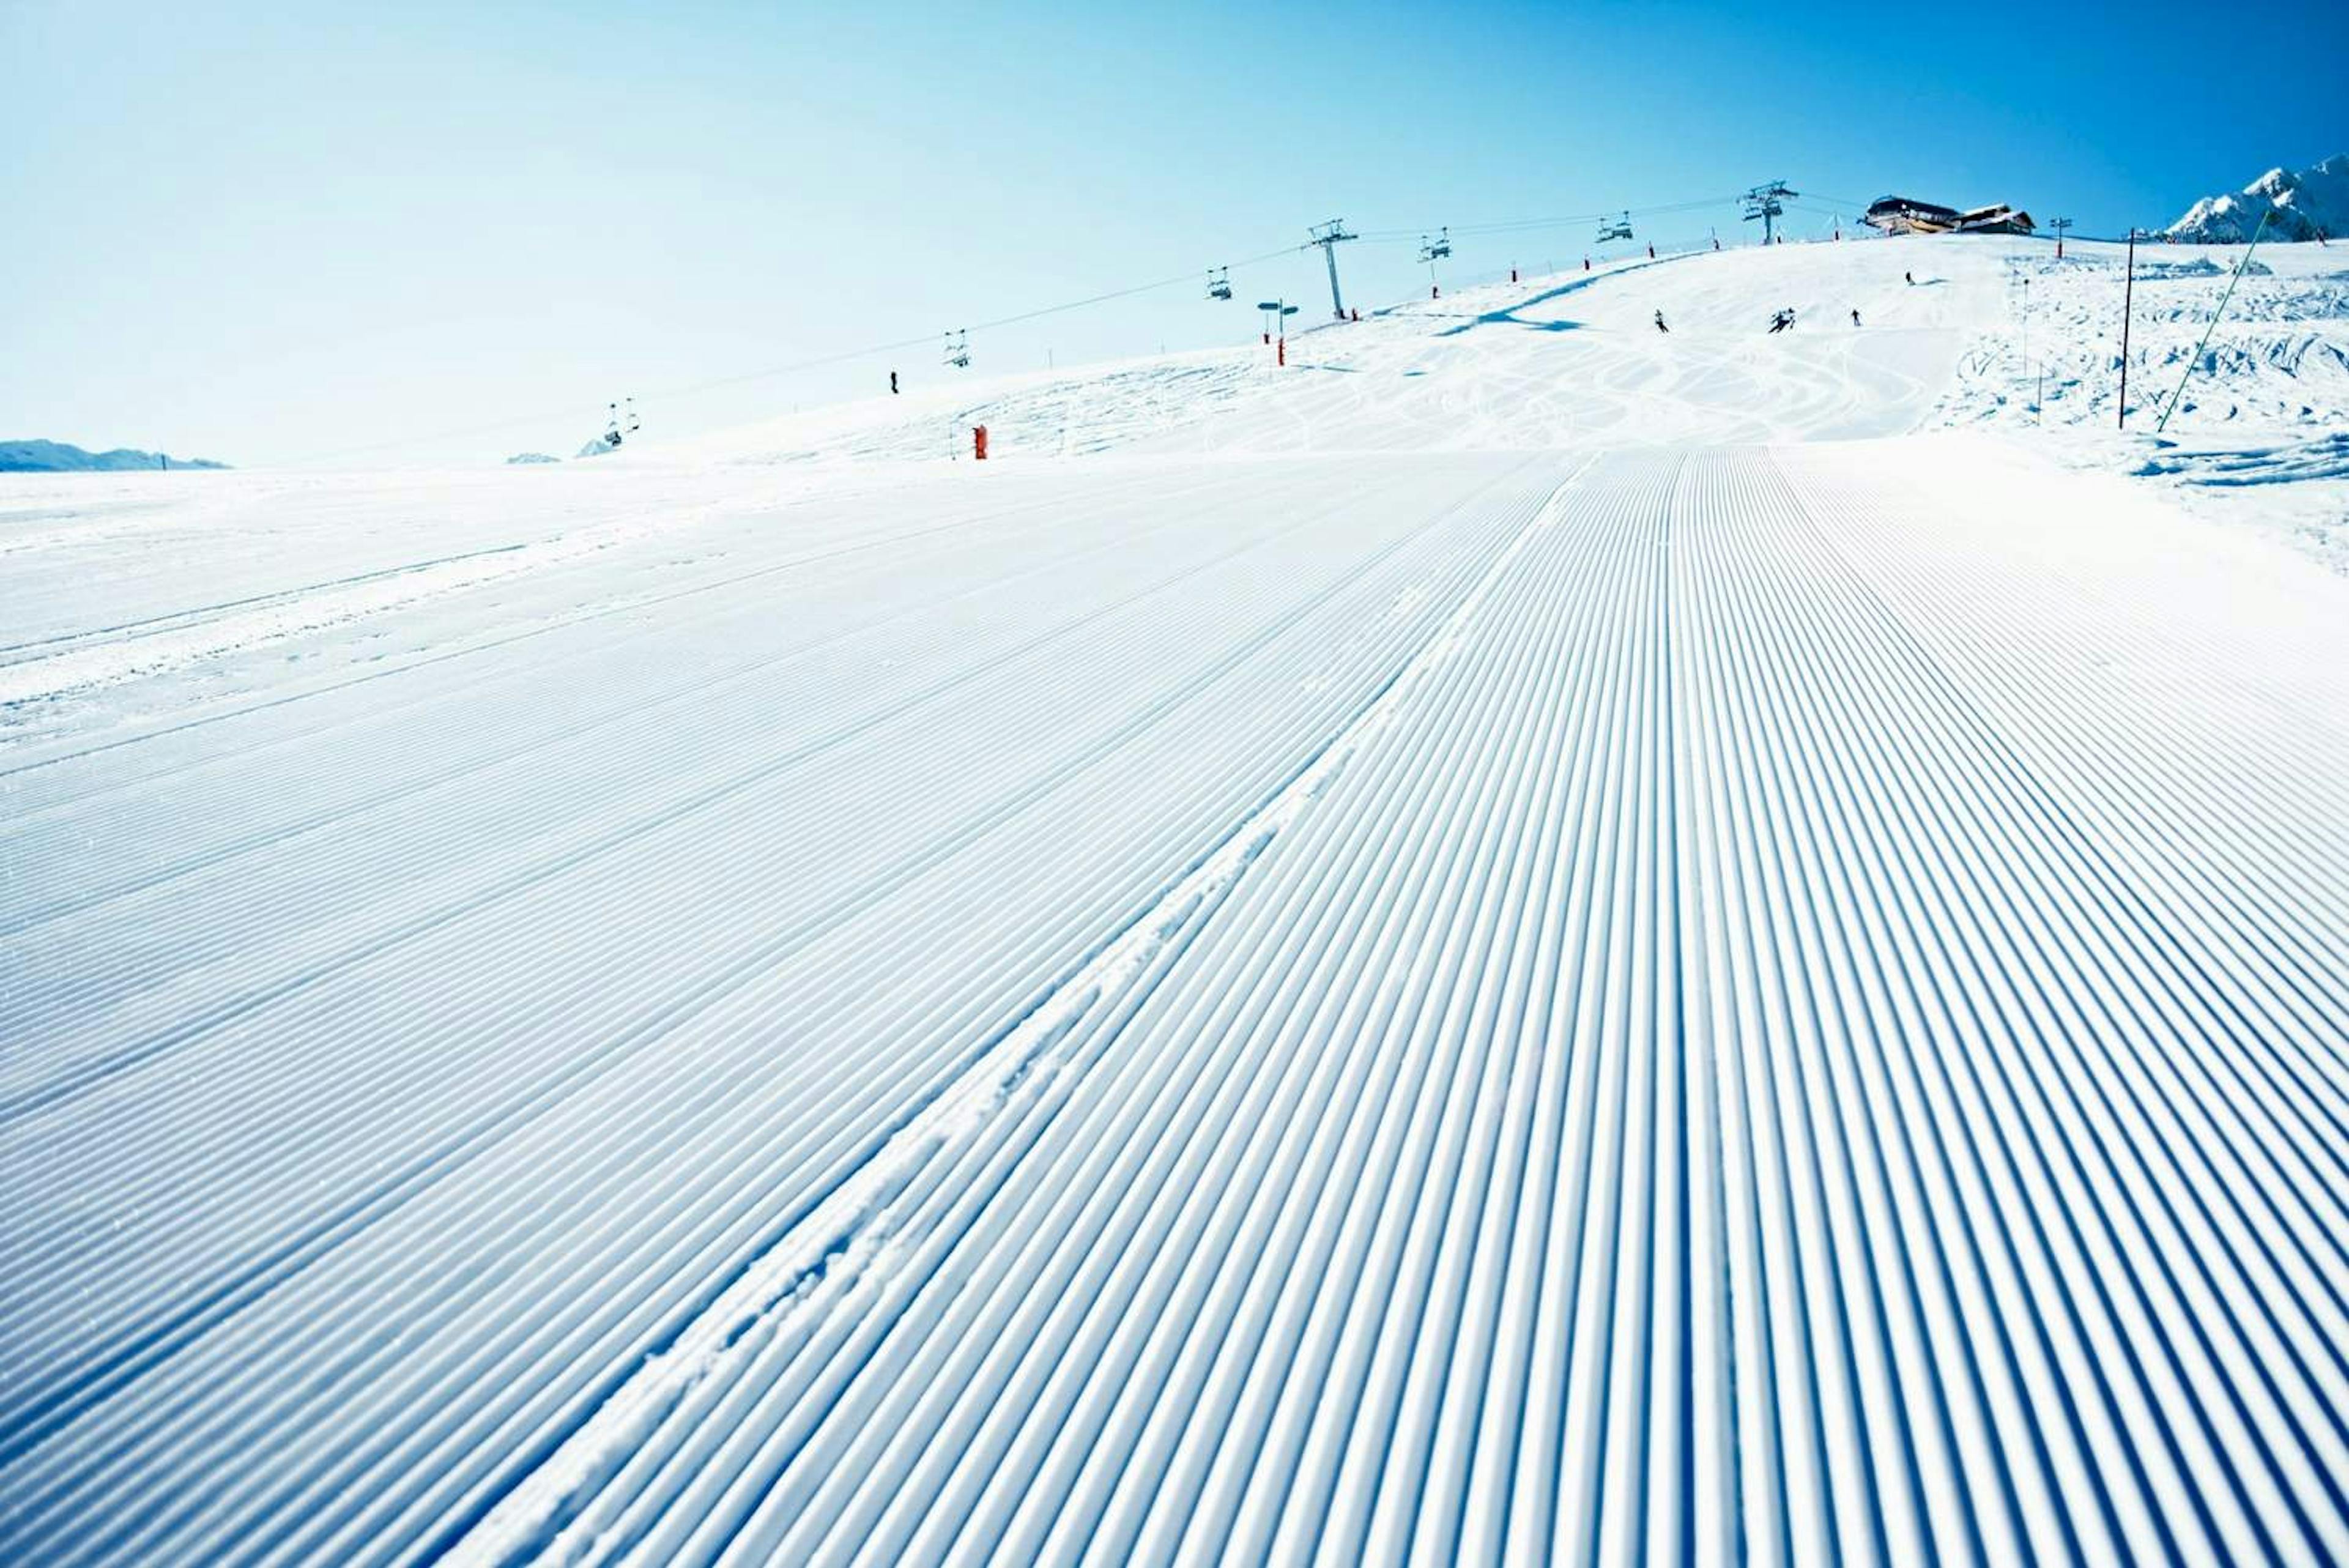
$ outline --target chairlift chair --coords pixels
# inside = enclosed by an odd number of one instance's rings
[[[971,362],[967,339],[967,329],[957,329],[945,334],[943,362],[951,368],[968,368]]]
[[[1214,270],[1208,275],[1206,296],[1213,299],[1230,300],[1234,296],[1228,278],[1228,266]]]
[[[1617,240],[1630,240],[1635,236],[1628,210],[1617,221],[1602,222],[1598,234],[1598,243],[1603,244]]]
[[[1448,225],[1440,230],[1433,241],[1423,234],[1420,260],[1430,263],[1437,259],[1449,257],[1453,250],[1448,242]]]

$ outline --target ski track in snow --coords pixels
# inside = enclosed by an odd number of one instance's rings
[[[813,463],[752,431],[682,462],[466,477],[131,476],[0,496],[9,713],[0,765],[0,1560],[47,1563],[2349,1562],[2349,582],[2132,480],[2035,458],[1996,433],[1913,437],[1981,378],[1997,265],[1910,292],[1902,260],[2002,254],[1908,243],[1691,258],[1460,296],[1311,336],[1284,388],[1247,369],[1103,379],[1112,456],[1004,463],[900,462],[898,414],[834,415]],[[2146,458],[2182,487],[2338,481],[2333,441],[2209,433]],[[1852,291],[1890,320],[1881,336],[1818,330]],[[1748,320],[1794,298],[1803,341],[1763,340]]]

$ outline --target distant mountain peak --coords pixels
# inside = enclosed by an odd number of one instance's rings
[[[61,472],[181,469],[224,470],[228,465],[209,460],[170,458],[166,454],[128,448],[94,452],[75,445],[39,439],[0,441],[0,472]]]
[[[2280,167],[2271,169],[2237,192],[2223,193],[2199,201],[2178,221],[2161,233],[2169,239],[2196,243],[2241,243],[2251,239],[2266,215],[2268,239],[2292,241],[2338,237],[2349,233],[2349,154],[2341,152],[2297,171]]]

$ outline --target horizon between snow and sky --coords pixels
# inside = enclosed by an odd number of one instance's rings
[[[662,400],[661,391],[985,320],[1273,252],[1333,214],[1362,231],[1405,231],[1687,202],[1778,176],[1828,201],[1789,215],[1797,238],[1887,190],[1961,202],[2011,200],[2093,234],[2169,221],[2196,198],[2341,151],[2349,129],[2308,70],[2349,53],[2349,11],[2321,4],[2233,6],[2218,38],[2209,7],[1878,6],[1640,5],[1309,8],[1210,4],[1163,9],[900,5],[874,15],[818,6],[180,6],[0,0],[0,130],[13,157],[0,279],[15,306],[0,368],[0,435],[152,448],[238,463],[488,462],[525,447],[575,448],[607,397],[637,395],[650,435],[685,433],[880,390],[893,364],[916,387],[943,376],[934,347]],[[1214,306],[1189,284],[972,337],[976,374],[1250,340],[1254,297],[1326,298],[1319,256],[1297,253],[1234,272],[1237,302]],[[1583,223],[1458,244],[1458,278],[1581,256],[1591,233]],[[1350,297],[1381,305],[1424,286],[1409,237],[1348,247],[1341,263]],[[1740,234],[1727,204],[1643,224],[1641,239]],[[2231,58],[2297,60],[2249,85]]]

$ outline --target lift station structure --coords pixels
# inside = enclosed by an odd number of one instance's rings
[[[1758,218],[1764,223],[1764,245],[1774,243],[1775,219],[1784,213],[1782,199],[1800,194],[1787,186],[1783,180],[1776,180],[1751,189],[1743,199],[1744,206],[1744,221],[1752,221]]]

